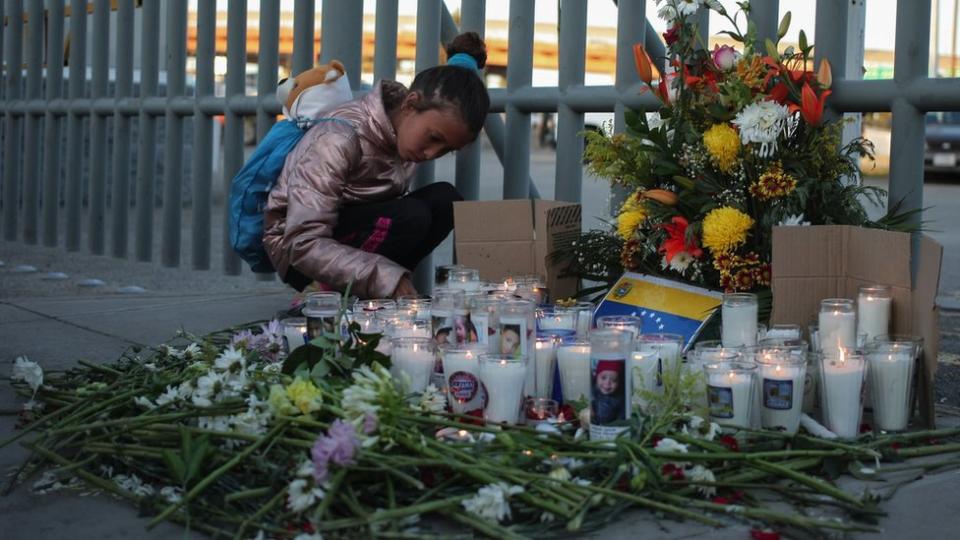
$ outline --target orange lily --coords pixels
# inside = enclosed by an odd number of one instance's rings
[[[827,58],[823,58],[818,69],[816,78],[822,88],[829,88],[832,83],[832,70],[830,62]]]
[[[801,97],[802,98],[800,111],[803,118],[809,125],[817,125],[820,123],[826,98],[832,92],[829,90],[824,90],[818,98],[814,90],[810,87],[809,83],[805,83],[802,90]]]
[[[633,44],[633,52],[636,68],[641,80],[645,83],[649,85],[653,79],[653,70],[652,61],[642,45],[639,43]]]

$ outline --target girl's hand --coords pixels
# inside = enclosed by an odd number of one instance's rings
[[[392,296],[395,299],[401,296],[412,295],[416,295],[418,294],[412,283],[412,282],[408,276],[404,275],[400,280]]]

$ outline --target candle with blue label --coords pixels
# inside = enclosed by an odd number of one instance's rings
[[[786,352],[764,352],[756,355],[756,362],[760,365],[761,423],[763,428],[768,429],[782,430],[792,435],[798,428],[803,401],[806,366],[806,359]]]

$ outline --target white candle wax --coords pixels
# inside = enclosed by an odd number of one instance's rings
[[[526,369],[522,362],[499,361],[492,361],[481,364],[481,379],[488,393],[488,402],[485,409],[485,420],[496,423],[503,422],[513,424],[517,423],[523,394]]]
[[[657,385],[662,387],[662,374],[665,372],[672,372],[680,362],[680,345],[675,342],[662,342],[653,341],[649,342],[641,342],[640,347],[640,351],[653,353],[658,357],[657,375]]]
[[[583,399],[588,399],[590,395],[590,355],[591,349],[589,345],[574,345],[557,348],[557,357],[561,378],[563,397],[566,402]]]
[[[470,318],[477,332],[477,342],[481,344],[489,346],[490,342],[490,314],[485,310],[477,310],[471,311]]]
[[[722,345],[727,348],[731,347],[750,346],[756,345],[757,340],[758,310],[757,303],[742,305],[722,305]]]
[[[479,291],[481,287],[481,282],[477,280],[459,280],[455,281],[448,281],[446,285],[448,288],[455,289],[459,289],[465,292],[472,292]]]
[[[577,311],[577,321],[576,328],[578,336],[587,336],[591,327],[592,312],[584,310]]]
[[[818,326],[820,349],[824,351],[835,351],[840,348],[851,349],[856,347],[856,316],[855,312],[830,311],[819,313]]]
[[[571,311],[558,314],[548,314],[541,318],[538,323],[541,330],[552,330],[556,329],[567,330],[576,330],[576,313]]]
[[[761,369],[761,423],[764,428],[783,429],[788,433],[795,433],[798,428],[802,406],[805,377],[805,366],[796,366],[777,364],[762,364]]]
[[[535,355],[536,387],[535,397],[551,398],[552,394],[557,354],[557,349],[552,341],[537,341],[535,345],[536,351]]]
[[[652,351],[634,351],[631,355],[628,366],[630,375],[627,379],[629,384],[627,391],[633,407],[644,407],[648,404],[641,394],[645,392],[657,392],[660,388],[658,384],[659,378],[659,355]]]
[[[888,334],[889,330],[892,304],[892,298],[886,297],[879,297],[862,294],[858,296],[857,309],[857,335],[866,335],[867,343],[871,342],[876,336]]]
[[[909,418],[909,394],[912,381],[911,373],[914,360],[912,352],[888,352],[871,353],[868,358],[869,362],[868,375],[873,401],[874,422],[879,429],[887,431],[901,431],[906,429]]]
[[[391,359],[392,360],[391,373],[394,377],[398,377],[404,372],[411,378],[411,392],[423,392],[429,383],[431,375],[434,371],[435,361],[433,353],[428,350],[411,348],[394,348]]]
[[[482,407],[483,393],[480,383],[480,368],[476,352],[468,350],[443,350],[442,355],[442,362],[448,393],[448,402],[451,406],[452,412],[456,414],[461,414]]]
[[[707,398],[711,419],[722,425],[736,427],[751,428],[751,406],[753,398],[753,377],[749,374],[730,371],[725,373],[711,373],[708,378],[707,384]]]
[[[839,360],[834,361],[828,360],[823,363],[821,375],[823,388],[824,412],[826,427],[842,438],[853,438],[858,434],[860,421],[861,407],[861,391],[863,386],[865,366],[863,362],[847,362]]]

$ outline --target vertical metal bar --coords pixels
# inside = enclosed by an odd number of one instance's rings
[[[572,202],[580,202],[582,190],[582,172],[583,138],[580,134],[584,128],[584,115],[565,105],[558,105],[555,193],[555,199]],[[586,38],[587,0],[567,0],[562,3],[560,19],[558,87],[562,96],[571,87],[584,85]]]
[[[697,45],[698,49],[701,46],[708,49],[709,37],[710,36],[709,29],[709,18],[710,10],[705,6],[701,6],[698,10],[695,16],[695,22],[697,26],[700,41]]]
[[[223,181],[224,185],[224,193],[229,194],[231,190],[231,180],[243,165],[243,133],[244,129],[243,117],[232,109],[230,99],[237,97],[242,97],[245,91],[246,45],[247,10],[247,0],[231,0],[228,5],[228,28],[236,30],[232,32],[228,32],[226,90],[227,108],[225,112],[224,151]],[[229,232],[229,212],[225,212],[224,242],[223,261],[225,274],[236,275],[241,274],[241,260],[231,246]]]
[[[3,219],[4,239],[16,241],[19,209],[19,184],[21,180],[21,167],[20,142],[22,117],[7,111],[5,119],[3,169]],[[4,38],[7,42],[5,45],[7,86],[5,100],[8,102],[21,99],[22,68],[23,10],[23,0],[14,0],[7,3],[7,15],[8,25]]]
[[[168,106],[166,112],[163,213],[163,235],[161,253],[162,265],[169,267],[178,267],[180,262],[183,176],[182,169],[184,119],[172,110],[172,100],[185,95],[186,26],[187,8],[186,0],[166,0],[167,9],[166,70],[167,79],[166,92]]]
[[[106,162],[107,139],[106,134],[106,116],[94,113],[91,109],[90,126],[89,233],[88,239],[90,251],[94,254],[103,254],[105,250]],[[96,0],[94,4],[93,25],[91,99],[107,97],[109,47],[110,0]]]
[[[636,71],[633,55],[632,48],[635,43],[648,43],[652,40],[659,39],[656,35],[647,36],[649,24],[637,24],[636,21],[646,21],[645,0],[620,0],[618,4],[616,74],[615,87],[621,96],[631,87],[640,82],[639,75]],[[629,189],[619,186],[612,186],[611,192],[610,213],[615,216],[623,202],[629,194]],[[624,113],[627,107],[619,99],[615,105],[614,128],[615,133],[623,133],[626,129]],[[650,54],[654,59],[663,54],[651,50]]]
[[[265,99],[275,95],[278,78],[278,52],[280,13],[280,5],[279,0],[260,0],[259,31],[258,78],[257,82],[258,94],[257,119],[257,140],[262,140],[275,122],[275,116],[265,111]]]
[[[324,0],[322,9],[321,32],[321,46],[320,63],[326,63],[334,59],[341,61],[345,67],[353,90],[359,89],[362,66],[363,8],[363,2],[335,0]]]
[[[757,40],[762,45],[768,38],[776,42],[777,33],[779,22],[779,0],[750,0],[750,10],[748,14],[749,21],[753,22],[757,30]],[[819,34],[817,39],[820,39]]]
[[[923,206],[924,149],[925,131],[924,113],[908,102],[903,95],[895,99],[891,108],[892,113],[891,148],[897,149],[890,156],[890,179],[888,204],[891,209],[898,205],[900,211],[920,210]],[[901,89],[907,88],[912,81],[928,76],[930,1],[897,2],[896,25],[894,79]],[[916,232],[913,236],[913,255],[911,261],[912,278],[916,279],[920,235]],[[923,216],[917,212],[908,219],[911,225],[919,226]]]
[[[133,47],[128,45],[133,43],[135,18],[133,2],[119,2],[116,29],[116,42],[122,46],[117,46],[116,55],[115,102],[117,108],[114,114],[113,157],[113,182],[111,188],[111,252],[114,257],[127,257],[129,209],[131,117],[120,113],[119,103],[132,97],[133,73]]]
[[[398,0],[377,0],[376,6],[375,25],[374,72],[374,81],[396,79],[396,63],[398,20]],[[483,4],[486,0],[481,0],[473,3]]]
[[[193,184],[192,233],[192,268],[199,270],[206,270],[210,269],[211,235],[211,226],[212,150],[213,119],[199,110],[199,103],[203,98],[214,94],[214,69],[216,22],[216,2],[198,2],[197,8],[196,88],[195,93],[197,105],[194,114],[194,147],[192,175]]]
[[[467,200],[477,200],[479,196],[479,177],[481,157],[481,134],[476,140],[457,152],[455,170],[455,185],[460,194]],[[461,32],[476,31],[482,38],[485,33],[485,24],[486,4],[485,0],[476,0],[461,4]]]
[[[817,0],[815,25],[816,46],[814,50],[814,65],[810,69],[815,69],[823,58],[828,58],[832,65],[833,75],[842,77],[846,72],[847,22],[849,9],[848,0]],[[929,0],[925,0],[918,3],[929,3]]]
[[[142,28],[141,34],[140,86],[141,108],[139,119],[139,137],[136,205],[136,259],[140,261],[152,261],[153,241],[153,222],[155,190],[156,140],[156,118],[144,110],[142,104],[145,99],[157,95],[159,62],[158,56],[160,17],[160,0],[144,0],[141,13]]]
[[[441,29],[441,18],[442,0],[418,0],[417,9],[417,19],[415,69],[419,73],[438,64],[439,60],[439,49]],[[414,273],[414,284],[418,291],[426,293],[432,290],[433,278],[433,257],[431,253],[421,261]],[[418,189],[435,181],[435,162],[422,162],[418,167],[413,186]]]
[[[529,164],[531,128],[529,113],[520,110],[509,101],[510,93],[530,86],[532,81],[532,69],[535,2],[512,0],[509,7],[509,16],[510,24],[508,36],[509,45],[508,56],[507,79],[508,98],[506,108],[506,134],[510,142],[505,149],[503,199],[519,199],[528,198],[530,189]]]
[[[74,109],[68,114],[67,131],[67,158],[66,203],[66,248],[70,251],[80,250],[81,228],[81,212],[83,200],[83,149],[84,145],[83,132],[83,115]],[[69,73],[68,96],[71,102],[84,97],[86,82],[86,27],[87,23],[86,0],[73,0],[71,4]]]
[[[49,110],[45,113],[43,142],[44,148],[43,188],[42,203],[43,207],[43,245],[53,247],[57,245],[59,235],[60,175],[61,156],[60,152],[61,142],[61,118]],[[64,0],[48,0],[47,5],[47,71],[45,97],[48,103],[62,97],[63,85]]]
[[[296,0],[294,6],[294,47],[291,71],[291,75],[295,75],[313,67],[314,63],[315,0]]]
[[[39,218],[38,220],[41,168],[39,139],[41,119],[40,115],[30,113],[25,116],[25,143],[23,176],[24,180],[23,199],[23,240],[30,244],[37,244],[39,235]],[[27,51],[27,68],[26,97],[32,101],[41,99],[43,60],[43,0],[30,0],[28,8]]]

